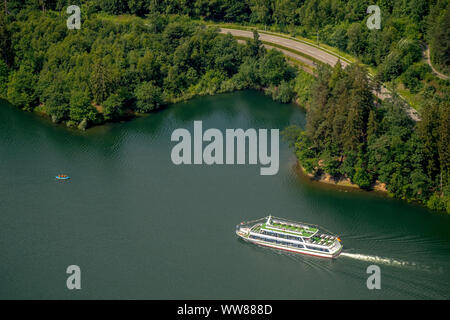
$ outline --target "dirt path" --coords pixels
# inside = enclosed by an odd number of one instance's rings
[[[430,50],[428,46],[427,45],[425,52],[424,59],[431,68],[434,74],[439,78],[444,80],[448,80],[449,78],[449,77],[441,73],[434,68],[431,62],[430,55]]]

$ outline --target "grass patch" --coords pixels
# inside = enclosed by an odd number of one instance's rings
[[[422,103],[419,95],[411,93],[408,89],[398,86],[396,89],[397,93],[413,108],[418,111],[420,111]]]

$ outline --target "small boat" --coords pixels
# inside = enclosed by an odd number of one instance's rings
[[[60,174],[61,175],[57,175],[56,178],[56,179],[61,180],[67,180],[71,178],[69,176]]]
[[[258,245],[291,252],[298,253],[327,258],[334,258],[338,257],[342,250],[341,239],[337,236],[328,233],[322,233],[321,228],[313,225],[291,221],[286,219],[269,216],[255,221],[243,222],[236,226],[236,234],[244,240]]]

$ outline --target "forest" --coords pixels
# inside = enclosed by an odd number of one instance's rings
[[[192,18],[212,21],[235,22],[242,24],[273,26],[281,31],[293,34],[300,34],[307,37],[315,37],[319,31],[321,41],[360,57],[362,62],[372,65],[383,65],[383,78],[388,79],[409,67],[405,60],[415,60],[422,41],[430,44],[433,62],[444,72],[448,73],[449,59],[448,49],[450,12],[448,0],[380,0],[376,1],[362,0],[193,0],[130,0],[126,1],[116,0],[72,0],[70,4],[83,4],[83,12],[89,14],[100,11],[113,15],[128,13],[137,15],[142,17],[151,13],[186,15]],[[374,4],[380,7],[382,19],[382,32],[371,32],[365,25],[368,15],[366,11],[367,7]],[[67,0],[27,0],[27,4],[43,10],[50,9],[61,11],[69,4]],[[413,42],[408,49],[409,58],[402,57],[401,49],[394,45],[405,36]],[[13,14],[23,9],[22,1],[7,1],[8,11]]]
[[[5,41],[10,50],[2,50],[2,64],[0,68],[2,81],[1,96],[24,110],[41,112],[50,116],[54,122],[66,122],[68,126],[84,128],[107,121],[113,121],[132,116],[137,113],[148,113],[167,104],[190,98],[197,95],[211,94],[241,89],[277,86],[296,77],[296,69],[288,65],[283,55],[277,50],[266,51],[258,40],[258,35],[246,44],[240,44],[230,35],[221,35],[213,28],[209,28],[184,16],[169,16],[156,14],[146,19],[132,16],[120,17],[95,13],[84,18],[81,30],[68,30],[66,26],[67,15],[51,10],[42,11],[32,7],[27,7],[16,14],[6,30],[9,34]]]
[[[379,105],[374,102],[367,74],[367,70],[355,64],[343,69],[338,63],[333,69],[326,67],[319,67],[316,80],[311,89],[306,130],[302,130],[296,126],[288,127],[284,132],[284,136],[294,148],[300,164],[306,172],[319,176],[324,172],[329,174],[336,179],[347,178],[361,188],[370,190],[375,182],[384,183],[389,194],[394,197],[426,204],[431,209],[450,212],[450,115],[448,101],[431,100],[426,113],[422,115],[422,120],[417,123],[411,120],[399,106],[403,103],[395,94],[392,99],[387,99]]]
[[[25,110],[40,112],[51,117],[53,121],[82,129],[108,121],[115,121],[156,110],[168,104],[202,95],[246,89],[262,89],[274,99],[286,103],[294,101],[307,108],[307,125],[304,131],[295,127],[287,128],[285,135],[295,149],[299,162],[306,171],[313,174],[328,173],[337,179],[345,177],[364,189],[371,189],[375,182],[384,183],[391,196],[424,204],[434,210],[450,212],[450,114],[449,81],[437,78],[423,58],[424,49],[430,47],[432,65],[444,74],[449,74],[449,25],[450,8],[448,0],[381,0],[377,1],[355,0],[151,0],[75,0],[70,3],[80,5],[82,13],[82,29],[67,30],[65,9],[69,3],[65,0],[29,0],[25,1],[4,1],[5,9],[0,11],[0,97]],[[229,35],[221,35],[210,23],[231,23],[273,30],[312,39],[319,35],[320,41],[351,55],[360,61],[344,69],[338,64],[333,68],[319,65],[314,77],[292,66],[279,51],[264,49],[257,33],[246,44],[239,43]],[[366,27],[367,7],[372,4],[380,5],[382,15],[381,30],[370,30]],[[400,108],[405,102],[397,96],[397,91],[412,101],[423,119],[415,124]],[[392,99],[378,101],[372,96],[373,83],[390,84],[394,91]],[[368,66],[374,71],[374,81],[368,81]]]

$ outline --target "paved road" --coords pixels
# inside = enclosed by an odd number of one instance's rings
[[[321,49],[296,40],[290,39],[263,33],[259,33],[260,40],[282,46],[303,53],[329,65],[334,66],[339,59],[339,58]],[[253,38],[253,32],[251,31],[242,30],[226,28],[220,28],[220,32],[225,34],[229,33],[234,36],[249,38]],[[313,62],[302,56],[286,50],[281,49],[274,47],[285,54],[303,62],[311,66],[315,66]],[[417,111],[408,105],[405,110],[410,117],[415,121],[419,121],[420,117]],[[391,93],[386,87],[382,86],[380,93],[374,92],[376,96],[383,100],[386,98],[391,97]],[[340,59],[343,68],[349,64],[347,61]],[[267,48],[272,46],[265,44]]]
[[[338,57],[335,56],[313,46],[294,40],[287,39],[282,37],[276,36],[271,35],[263,33],[259,33],[260,40],[268,42],[298,51],[306,54],[324,63],[334,66],[338,60]],[[249,38],[253,38],[253,32],[251,31],[224,28],[220,28],[220,33],[230,33],[234,36],[244,37]],[[341,65],[346,66],[349,64],[341,59]],[[306,59],[303,56],[302,59]]]

